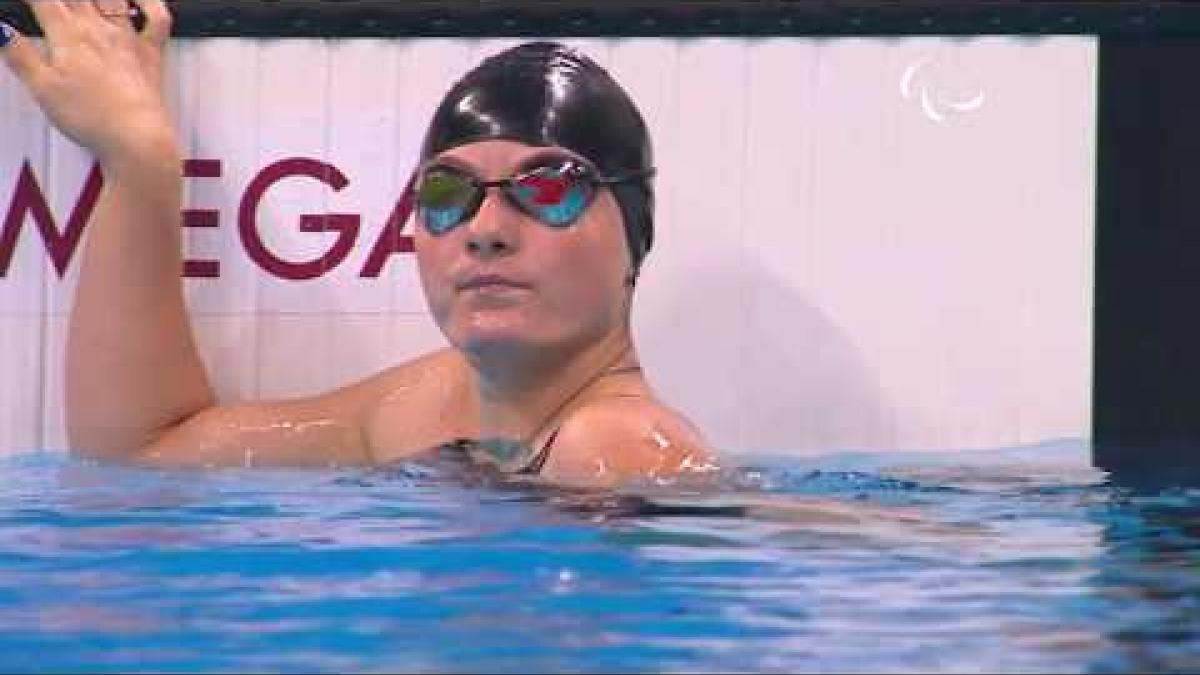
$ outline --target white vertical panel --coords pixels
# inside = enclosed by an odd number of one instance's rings
[[[259,74],[256,91],[249,112],[258,131],[257,164],[260,169],[287,158],[329,159],[328,131],[330,118],[329,87],[331,76],[327,41],[288,40],[259,41]],[[295,281],[260,273],[258,282],[261,319],[256,361],[259,373],[259,395],[269,398],[310,393],[311,384],[326,378],[326,360],[320,357],[331,349],[327,312],[332,307],[332,286],[319,279]],[[308,233],[298,230],[301,215],[328,213],[332,204],[342,201],[326,184],[309,177],[291,177],[273,185],[263,198],[257,217],[264,244],[273,254],[292,263],[316,259],[334,243],[336,233]]]
[[[43,413],[44,395],[42,373],[45,327],[45,319],[42,315],[30,313],[0,312],[0,356],[5,366],[0,383],[0,442],[5,450],[26,449],[40,447],[42,440],[39,421]]]
[[[331,382],[328,386],[337,386],[358,381],[401,363],[416,355],[428,352],[441,347],[444,343],[444,338],[428,314],[384,314],[371,313],[341,315],[332,327],[333,358],[337,361],[337,382]]]
[[[28,163],[44,195],[46,179],[46,150],[48,142],[48,130],[42,122],[40,113],[30,96],[7,68],[0,68],[0,225],[7,216],[15,196],[15,189],[24,164]],[[50,266],[46,250],[32,218],[26,217],[6,275],[0,278],[0,313],[39,315],[46,309],[45,286],[42,275]]]
[[[355,250],[327,279],[333,281],[330,312],[381,313],[396,305],[399,278],[412,279],[412,254],[396,254],[388,258],[380,277],[362,278],[360,273],[388,217],[401,197],[413,162],[411,155],[401,153],[395,103],[398,89],[404,86],[399,76],[398,61],[405,58],[412,47],[407,43],[393,45],[381,40],[336,41],[330,45],[332,72],[339,74],[330,80],[327,156],[351,181],[339,194],[337,212],[360,214],[360,229]]]
[[[254,124],[253,110],[258,78],[258,47],[251,41],[224,39],[178,42],[171,61],[178,69],[180,81],[176,87],[179,92],[178,127],[185,157],[200,160],[218,160],[221,165],[221,176],[217,178],[195,178],[185,181],[184,208],[219,211],[219,226],[214,229],[189,228],[184,231],[185,255],[195,260],[216,260],[220,265],[220,280],[190,279],[185,282],[189,308],[198,313],[253,313],[257,307],[258,281],[261,271],[250,263],[242,251],[238,233],[238,206],[246,187],[261,168],[255,149],[258,142],[258,130]]]
[[[192,313],[191,323],[201,358],[219,401],[230,403],[258,399],[257,372],[255,365],[255,348],[262,318],[252,313]]]
[[[216,390],[227,402],[257,397],[258,280],[262,272],[249,261],[243,251],[238,234],[238,206],[246,187],[260,168],[257,155],[258,130],[253,123],[253,103],[258,81],[258,47],[252,40],[210,39],[175,43],[171,61],[178,70],[178,127],[185,157],[200,160],[218,160],[221,165],[221,177],[188,179],[185,183],[184,208],[219,211],[218,228],[184,230],[185,257],[196,260],[216,260],[220,266],[219,279],[185,279],[184,288],[198,338],[198,344]]]
[[[763,449],[846,448],[889,447],[894,440],[891,417],[875,374],[854,335],[836,321],[836,308],[824,304],[813,290],[824,233],[853,228],[857,224],[819,218],[815,209],[821,195],[815,191],[826,164],[819,151],[822,138],[841,133],[859,135],[859,129],[840,130],[840,117],[826,123],[819,116],[827,102],[816,85],[828,41],[777,39],[762,42],[752,51],[748,92],[749,117],[745,126],[748,149],[737,169],[748,177],[743,194],[746,255],[745,329],[753,346],[745,351],[744,409],[748,418],[745,447]],[[865,280],[861,265],[855,263],[853,272]],[[860,155],[850,160],[869,164],[870,158]]]
[[[331,149],[329,141],[331,109],[330,90],[332,78],[328,41],[286,40],[259,41],[259,69],[255,97],[244,102],[247,118],[257,128],[256,167],[260,170],[282,159],[305,158],[329,162]],[[258,210],[259,231],[267,248],[276,256],[291,263],[299,263],[317,258],[331,246],[337,237],[335,233],[306,233],[299,230],[300,216],[327,214],[333,205],[345,202],[342,195],[313,177],[298,176],[286,178],[273,185],[264,196]],[[317,313],[331,307],[332,285],[317,280],[299,281],[281,279],[268,274],[259,274],[260,309],[267,306],[275,311]]]
[[[65,359],[66,329],[71,303],[78,281],[83,252],[82,243],[62,277],[48,261],[41,276],[46,284],[47,303],[43,321],[41,374],[40,385],[45,399],[40,420],[29,420],[30,424],[40,427],[42,446],[66,448],[65,419],[62,405],[65,381]],[[51,130],[48,135],[44,188],[48,203],[60,231],[64,229],[68,218],[80,201],[86,180],[94,165],[94,160],[90,155],[57,131]]]
[[[44,274],[50,265],[32,219],[25,219],[22,235],[15,248],[6,275],[0,278],[0,374],[0,453],[39,446],[42,441],[39,421],[43,408],[42,352],[44,348],[46,297]],[[0,67],[0,226],[5,221],[15,196],[15,190],[22,165],[27,161],[40,182],[45,178],[46,128],[36,122],[37,112],[31,99],[7,69]]]
[[[60,232],[65,229],[68,219],[80,201],[87,178],[94,165],[92,157],[56,130],[50,130],[46,138],[45,164],[40,181],[42,189],[56,225]],[[52,314],[64,314],[68,312],[78,279],[82,250],[82,246],[78,249],[69,266],[61,276],[50,262],[42,243],[34,228],[29,227],[23,236],[26,245],[34,244],[41,250],[45,264],[42,271],[46,286],[46,311]]]
[[[360,228],[356,249],[328,278],[335,282],[330,312],[328,370],[322,381],[310,383],[308,393],[340,386],[399,362],[405,356],[396,349],[392,310],[397,304],[400,291],[419,294],[412,254],[391,254],[378,277],[359,276],[391,213],[402,196],[413,162],[411,151],[403,152],[400,136],[407,131],[398,124],[396,104],[398,93],[405,85],[398,65],[412,49],[412,43],[391,43],[381,40],[331,42],[331,69],[337,76],[332,79],[329,101],[328,155],[351,181],[340,194],[343,201],[339,212],[360,214]]]
[[[39,437],[38,448],[63,449],[69,448],[66,434],[64,401],[65,397],[65,348],[69,316],[64,313],[44,315],[42,325],[43,346],[41,351],[42,359],[40,365],[40,385],[43,392],[43,404],[38,418],[23,420],[24,424],[36,429]],[[0,451],[17,450],[22,448],[7,448]]]
[[[658,386],[665,398],[704,421],[704,430],[721,447],[741,447],[745,433],[745,421],[741,405],[745,384],[743,376],[746,341],[744,332],[745,284],[743,194],[744,173],[741,168],[748,148],[745,133],[748,42],[728,39],[698,39],[677,42],[675,82],[667,86],[675,94],[672,119],[659,119],[676,130],[670,140],[657,144],[657,162],[661,172],[655,184],[669,203],[669,216],[658,220],[655,248],[648,260],[644,287],[639,289],[654,306],[639,310],[638,324],[642,353],[661,375]],[[689,348],[678,348],[683,340]]]
[[[1030,225],[1029,236],[1032,243],[1013,257],[1023,283],[1015,342],[1022,347],[1019,365],[1021,393],[1016,402],[1018,442],[1031,443],[1049,437],[1088,436],[1091,426],[1094,286],[1095,208],[1097,113],[1097,72],[1095,52],[1081,47],[1091,42],[1080,38],[1046,39],[1042,54],[1022,53],[1020,69],[1035,70],[1052,63],[1046,77],[1022,84],[1023,106],[1014,101],[1004,114],[1012,116],[1012,128],[1032,128],[1059,144],[1055,152],[1041,153],[1033,142],[1024,146],[1030,154],[1038,153],[1037,170],[1020,185],[1026,196],[1020,200],[1023,209],[1013,217],[1025,217]],[[1045,105],[1054,96],[1061,105]],[[1003,56],[994,52],[992,58],[998,62]],[[1009,149],[1016,162],[1017,151]]]
[[[698,382],[711,351],[711,336],[725,331],[689,330],[684,338],[668,328],[674,316],[671,309],[690,293],[684,281],[689,270],[670,252],[693,235],[679,214],[680,191],[674,168],[678,163],[680,103],[679,88],[680,54],[676,40],[645,38],[615,41],[608,69],[613,77],[624,86],[643,114],[652,140],[658,174],[655,178],[655,242],[643,265],[635,293],[632,322],[635,342],[647,376],[666,400],[700,419],[702,400],[711,384]],[[705,432],[711,436],[716,432],[713,425],[728,416],[713,405],[703,419]],[[679,353],[678,342],[685,339],[693,347],[688,354]],[[735,420],[728,420],[725,434],[735,435]],[[686,377],[689,371],[696,373],[692,382]]]

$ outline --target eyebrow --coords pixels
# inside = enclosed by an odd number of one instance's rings
[[[541,148],[517,164],[517,171],[525,170],[533,167],[549,159],[566,159],[582,163],[587,163],[582,158],[567,150],[562,148]]]
[[[513,175],[517,174],[532,168],[549,159],[566,159],[582,163],[586,165],[588,161],[563,148],[539,148],[539,149],[523,159],[514,166]],[[439,166],[446,166],[461,170],[478,178],[484,178],[476,165],[470,162],[451,155],[436,157],[429,161],[422,170],[426,170]]]
[[[473,175],[477,175],[478,173],[475,166],[469,162],[457,158],[452,156],[439,156],[431,159],[421,168],[422,172],[427,171],[432,168],[440,166],[447,166],[462,170]]]

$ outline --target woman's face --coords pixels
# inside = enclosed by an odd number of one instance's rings
[[[619,208],[608,189],[602,189],[579,218],[564,228],[551,227],[519,209],[497,188],[491,187],[474,216],[441,234],[432,234],[418,218],[415,235],[417,257],[424,293],[436,322],[452,344],[471,353],[517,347],[581,348],[625,327],[628,317],[630,262]],[[431,163],[448,164],[486,181],[507,178],[524,170],[537,158],[572,156],[564,149],[531,146],[507,140],[489,140],[464,145],[439,154]]]

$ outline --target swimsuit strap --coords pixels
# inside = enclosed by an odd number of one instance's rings
[[[632,365],[605,371],[601,374],[605,376],[612,375],[621,374],[629,372],[640,372],[642,369],[640,365]]]
[[[529,459],[523,467],[512,471],[513,474],[524,475],[536,475],[544,468],[561,428],[559,425],[548,437],[538,450]],[[606,368],[587,380],[581,387],[569,396],[550,413],[545,422],[550,421],[564,409],[584,390],[596,381],[606,376],[641,371],[640,364],[616,368]],[[479,440],[464,438],[457,438],[441,444],[440,450],[451,452],[455,457],[471,459],[472,450],[485,450]],[[614,394],[613,397],[640,397],[642,394]]]
[[[527,465],[514,473],[522,475],[536,475],[540,473],[544,467],[549,456],[552,446],[556,439],[561,427],[557,427],[550,435],[547,440],[538,451],[531,459]]]
[[[475,444],[474,440],[465,437],[462,437],[444,442],[437,446],[437,450],[444,453],[448,453],[456,459],[470,461],[470,449]]]
[[[560,426],[555,428],[538,451],[530,460],[528,464],[515,473],[524,475],[534,475],[539,474],[546,464],[554,443],[562,427]],[[608,371],[604,374],[609,375],[627,372],[636,372],[641,371],[641,367],[635,365]],[[610,395],[613,398],[642,398],[643,394],[618,393]]]

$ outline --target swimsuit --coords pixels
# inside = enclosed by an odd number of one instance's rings
[[[550,454],[553,444],[557,437],[559,429],[555,429],[544,444],[522,465],[513,470],[504,470],[504,463],[511,462],[513,458],[499,458],[492,448],[495,444],[467,438],[460,438],[444,443],[438,447],[438,451],[455,459],[464,460],[476,465],[492,465],[507,473],[518,475],[536,475],[541,472]],[[482,454],[488,458],[482,461],[476,458]],[[517,445],[504,440],[505,444]]]
[[[509,465],[527,452],[528,448],[524,443],[508,439],[478,439],[459,438],[442,444],[438,448],[440,453],[447,453],[457,459],[465,459],[477,464],[496,467],[505,473],[530,476],[539,474],[545,465],[561,427],[554,429],[543,445],[522,464],[514,468]],[[544,425],[555,417],[587,387],[602,377],[631,372],[641,372],[640,365],[605,369],[592,378],[554,409],[543,424]],[[608,396],[615,398],[641,398],[641,393],[615,393]],[[481,460],[476,458],[481,454],[486,457]]]

